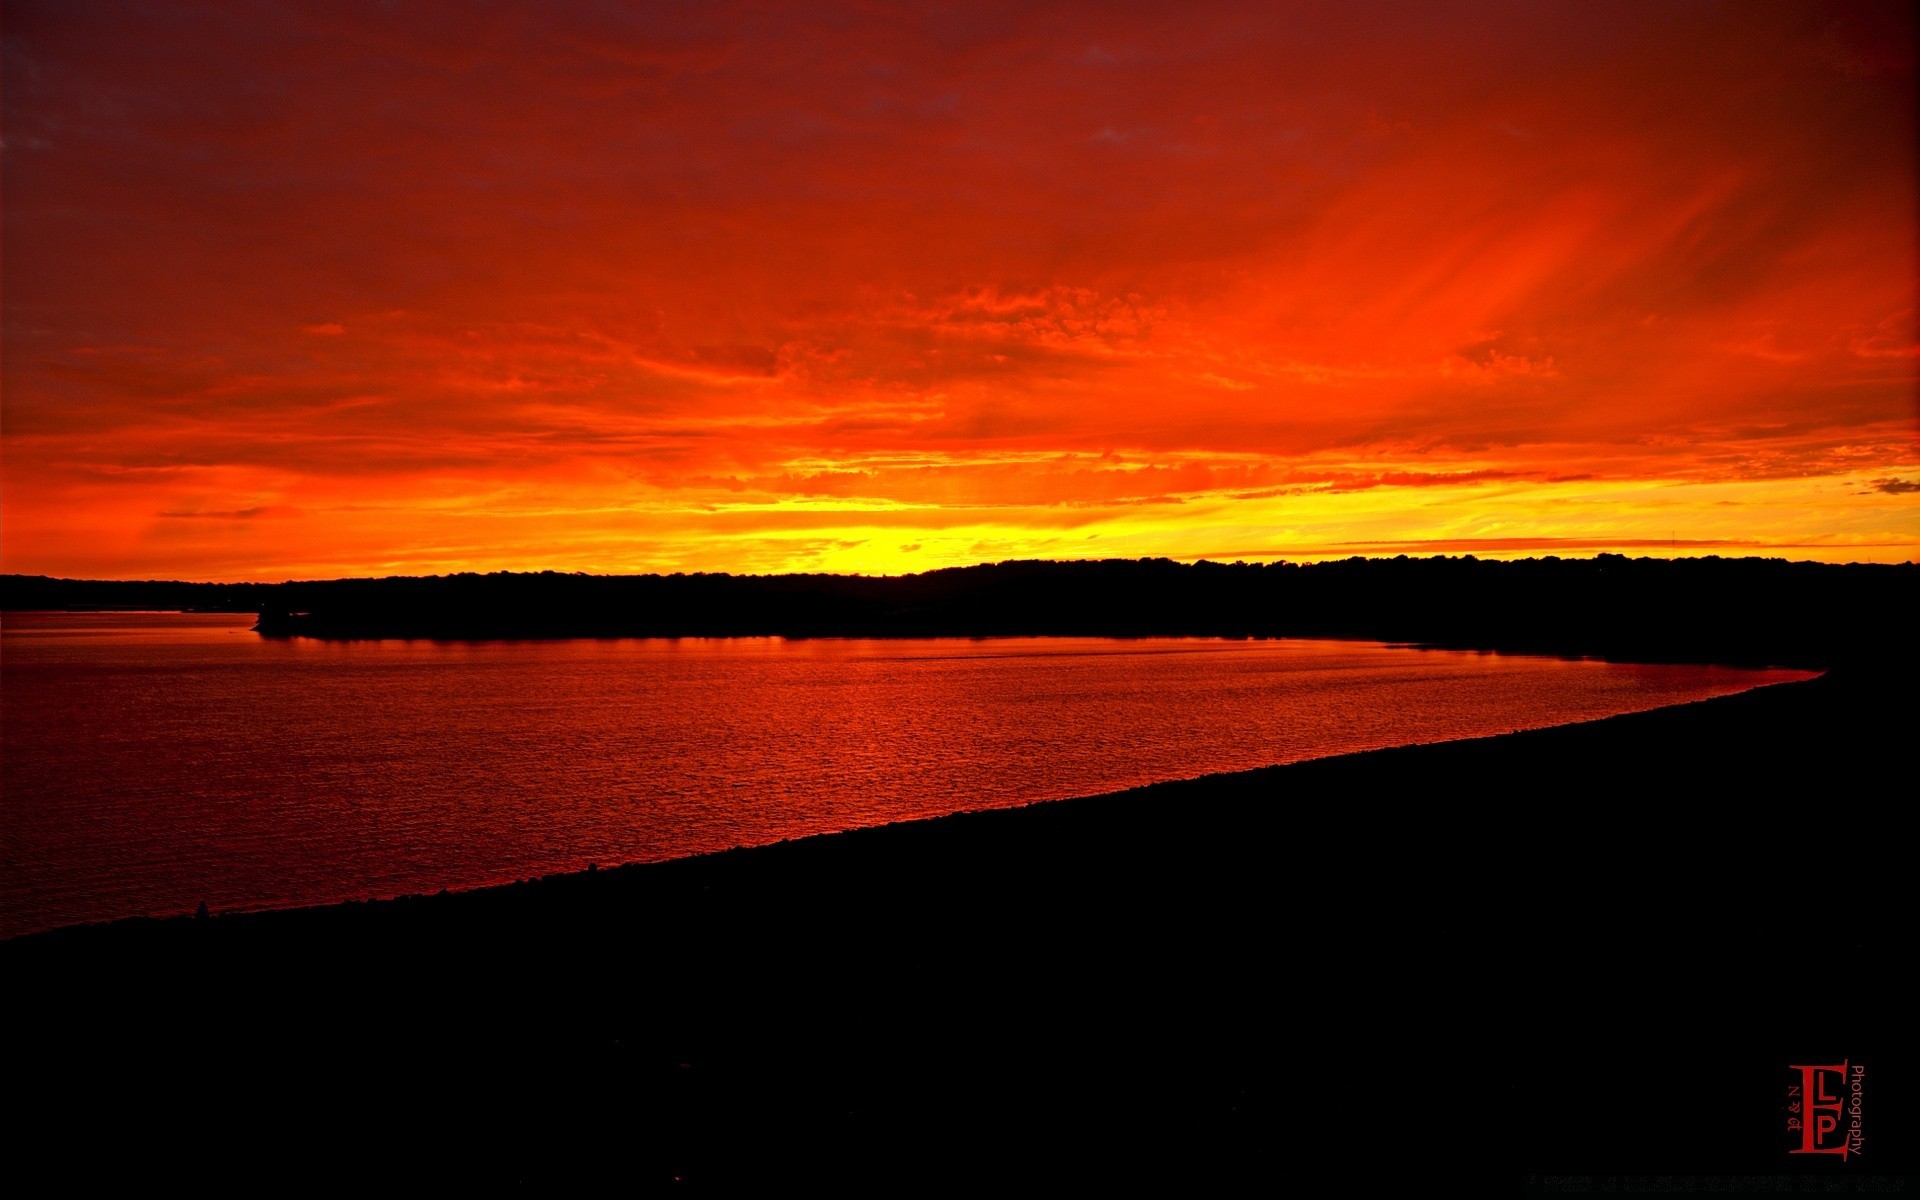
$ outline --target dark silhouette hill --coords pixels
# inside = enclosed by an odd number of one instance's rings
[[[1906,630],[1920,606],[1920,566],[1796,563],[1773,559],[1657,559],[1601,555],[1591,559],[1478,560],[1470,557],[1358,559],[1312,564],[1182,564],[1163,559],[1068,562],[1010,562],[896,577],[701,574],[602,576],[542,572],[297,582],[272,585],[116,584],[7,577],[0,581],[0,604],[9,607],[106,607],[118,603],[259,612],[259,631],[272,636],[463,639],[655,636],[841,636],[1176,635],[1342,637],[1621,659],[1816,666],[1881,656],[1885,640]]]
[[[686,575],[621,577],[508,574],[290,584],[272,594],[286,609],[263,612],[261,632],[323,637],[796,636],[1210,635],[1350,637],[1647,660],[1692,659],[1826,665],[1860,629],[1885,629],[1897,613],[1920,611],[1920,568],[1828,565],[1755,559],[1663,560],[1602,556],[1589,560],[1361,559],[1315,564],[1181,564],[1170,561],[1012,562],[899,577]]]

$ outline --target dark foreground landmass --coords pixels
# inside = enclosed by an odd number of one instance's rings
[[[1315,564],[1182,564],[1163,559],[1072,562],[1011,562],[893,577],[722,574],[610,576],[521,573],[253,584],[112,583],[11,576],[0,578],[0,608],[182,607],[259,613],[259,631],[276,637],[457,639],[662,636],[843,636],[1170,635],[1344,637],[1644,661],[1703,661],[1817,666],[1877,655],[1886,629],[1904,626],[1920,608],[1920,566],[1796,563],[1775,559],[1658,559],[1602,555],[1589,559],[1362,558]]]
[[[1521,1181],[1528,1174],[1821,1171],[1850,1181],[1914,1169],[1916,1094],[1911,852],[1898,819],[1912,806],[1910,665],[1897,660],[1699,704],[1499,738],[1394,750],[434,898],[68,930],[1,943],[9,1176],[53,1178],[72,1191],[97,1178],[225,1182],[268,1193],[316,1178],[371,1187],[766,1185],[773,1182],[916,1193],[953,1184],[1010,1191],[1123,1183],[1199,1195],[1230,1185],[1309,1195],[1376,1195],[1385,1179]],[[1853,1164],[1784,1153],[1789,1063],[1868,1063],[1867,1152]]]

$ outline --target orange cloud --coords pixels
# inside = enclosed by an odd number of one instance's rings
[[[1906,4],[1383,6],[1371,10],[1221,3],[1159,14],[1106,7],[522,6],[486,10],[96,6],[12,5],[6,41],[3,568],[68,575],[232,578],[477,568],[907,570],[1001,556],[1347,554],[1360,547],[1750,550],[1837,559],[1920,554],[1920,353],[1912,11]]]

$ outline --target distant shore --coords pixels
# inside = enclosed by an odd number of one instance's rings
[[[610,576],[540,572],[246,584],[86,581],[0,576],[0,608],[172,607],[256,613],[264,636],[333,639],[495,640],[638,637],[1225,636],[1339,638],[1642,662],[1691,662],[1819,668],[1876,658],[1892,633],[1906,637],[1920,603],[1920,565],[1837,565],[1754,558],[1653,559],[1601,554],[1589,559],[1361,558],[1315,563],[1179,563],[1167,559],[1009,562],[899,576],[694,574]]]
[[[464,893],[283,912],[111,923],[0,942],[14,1015],[4,1036],[20,1089],[41,1098],[22,1146],[76,1118],[150,1149],[167,1174],[205,1179],[295,1158],[350,1178],[385,1164],[423,1177],[539,1183],[992,1180],[1031,1162],[1048,1177],[1244,1182],[1268,1177],[1300,1147],[1302,1089],[1320,1111],[1365,1112],[1371,1168],[1424,1175],[1474,1168],[1454,1125],[1431,1121],[1431,1097],[1476,1079],[1487,1103],[1524,1078],[1527,1103],[1502,1108],[1515,1171],[1746,1169],[1735,1148],[1773,1141],[1738,1125],[1752,1071],[1821,1046],[1894,1064],[1912,1048],[1905,1001],[1891,985],[1908,945],[1891,809],[1876,793],[1910,752],[1912,678],[1892,664],[1585,724],[1330,759]],[[1607,1137],[1614,1104],[1632,1107],[1645,1080],[1616,1066],[1671,1055],[1695,1065],[1689,1106],[1637,1111],[1639,1138]],[[1848,1009],[1837,1018],[1788,984],[1797,947],[1845,945]],[[1809,879],[1844,891],[1846,918],[1805,900]],[[1889,1138],[1875,1169],[1912,1169]],[[378,1097],[422,1097],[403,1119]]]

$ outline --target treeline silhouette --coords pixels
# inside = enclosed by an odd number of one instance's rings
[[[269,598],[276,585],[259,583],[200,583],[156,580],[138,581],[79,580],[12,574],[0,576],[0,610],[11,611],[179,611],[241,613],[258,613],[271,604]]]
[[[1920,612],[1920,566],[1798,563],[1758,558],[1653,559],[1604,554],[1590,559],[1360,558],[1312,564],[1179,563],[1166,559],[999,563],[898,577],[698,574],[607,576],[545,572],[355,579],[270,585],[116,584],[7,577],[5,607],[109,607],[115,602],[259,613],[262,634],[324,638],[529,639],[576,637],[1157,635],[1339,637],[1620,659],[1823,666],[1911,657],[1913,613]]]

